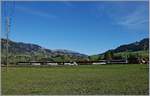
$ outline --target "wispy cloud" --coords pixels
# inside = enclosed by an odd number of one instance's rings
[[[51,13],[47,12],[43,10],[41,11],[42,10],[33,9],[25,7],[17,7],[18,10],[31,14],[45,18],[52,19],[58,18],[59,17]]]
[[[148,10],[147,10],[143,7],[142,6],[138,8],[131,13],[128,14],[124,16],[117,19],[116,23],[121,26],[129,29],[138,29],[136,30],[143,28],[143,26],[149,25],[148,24],[149,21],[148,16]]]
[[[114,3],[109,5],[107,4],[102,4],[97,8],[99,11],[99,18],[102,14],[103,15],[107,18],[110,19],[110,22],[107,23],[111,23],[113,25],[117,25],[119,27],[124,29],[128,31],[135,31],[140,30],[138,31],[145,29],[143,30],[147,30],[149,20],[148,15],[148,5],[147,7],[148,3],[147,5],[142,3],[138,3],[138,5],[131,3],[134,5],[132,5],[127,2],[120,2],[118,3]]]

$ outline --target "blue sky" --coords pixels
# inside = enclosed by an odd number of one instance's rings
[[[56,2],[52,1],[46,2],[39,1],[41,2],[34,1],[24,2],[20,2],[18,1],[14,3],[2,3],[2,37],[4,37],[5,27],[4,29],[5,22],[4,22],[6,15],[11,15],[11,28],[10,39],[16,41],[21,42],[32,43],[37,44],[43,47],[51,49],[66,49],[71,50],[90,55],[93,54],[98,54],[110,49],[118,47],[119,45],[126,44],[141,40],[149,35],[148,30],[148,2],[136,1],[123,1],[119,2],[115,1],[111,2],[98,1],[96,2],[92,1],[88,2],[66,2],[68,1],[62,2]],[[10,6],[14,4],[16,6]]]

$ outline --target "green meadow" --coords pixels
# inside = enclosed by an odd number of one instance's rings
[[[147,95],[149,91],[149,69],[148,65],[132,64],[115,64],[111,65],[90,65],[68,66],[62,66],[54,67],[56,66],[48,67],[9,67],[7,71],[5,67],[2,67],[1,74],[2,95],[25,95],[29,94],[34,95],[34,94],[38,95],[42,94],[43,95],[50,95],[48,94],[55,95],[101,95],[106,94],[104,95],[110,94],[114,95],[118,94],[121,95],[125,94],[132,95],[132,94],[137,95]]]

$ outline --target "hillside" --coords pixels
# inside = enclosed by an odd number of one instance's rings
[[[142,40],[141,41],[128,44],[124,45],[122,45],[113,50],[112,51],[116,53],[118,52],[122,52],[127,51],[132,52],[144,50],[148,50],[149,48],[149,38],[146,38]]]
[[[9,40],[9,57],[12,63],[14,62],[23,61],[39,61],[43,60],[46,61],[44,60],[53,61],[66,61],[81,60],[81,61],[84,60],[88,60],[88,56],[84,54],[80,54],[80,53],[69,50],[65,50],[61,49],[53,50],[47,49],[35,44],[25,43],[20,42],[16,42]],[[6,48],[6,39],[1,39],[1,46],[2,58],[3,62],[5,62]]]
[[[109,50],[103,53],[97,55],[93,55],[89,57],[91,58],[89,59],[94,60],[104,59],[104,54],[108,52],[113,52],[114,56],[121,57],[123,58],[128,56],[131,55],[140,55],[140,56],[148,58],[149,56],[149,50],[148,52],[149,48],[149,38],[145,38],[139,41],[137,41],[133,43],[127,44],[122,45],[114,49]]]

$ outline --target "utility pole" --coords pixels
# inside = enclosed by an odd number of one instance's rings
[[[8,70],[8,66],[9,62],[8,60],[9,50],[9,40],[10,26],[10,17],[8,15],[6,18],[6,40],[7,38],[6,43],[6,70]]]

